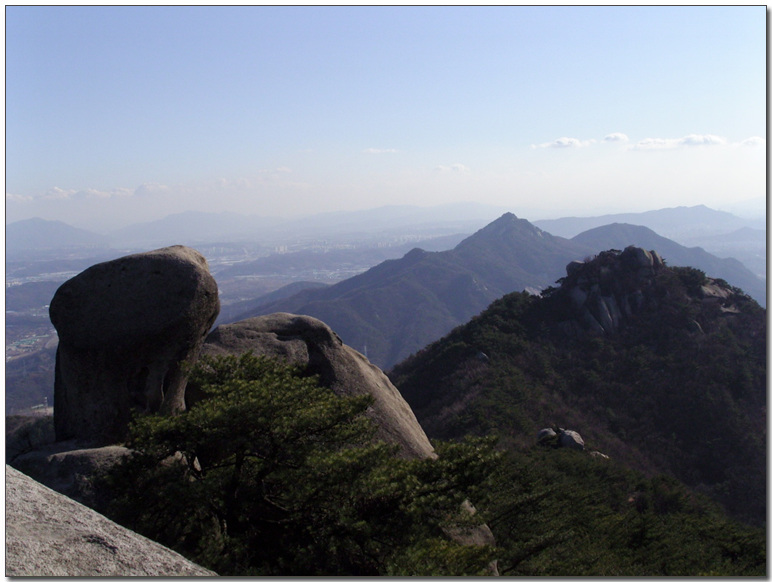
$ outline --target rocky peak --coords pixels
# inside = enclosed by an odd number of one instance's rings
[[[59,336],[56,360],[54,396],[54,418],[57,441],[78,438],[109,444],[122,442],[133,411],[175,413],[183,410],[186,379],[183,363],[195,360],[207,333],[219,312],[218,290],[204,257],[193,249],[179,245],[131,255],[92,266],[59,287],[50,303],[50,318]]]
[[[605,251],[590,260],[573,261],[566,266],[567,276],[563,279],[559,294],[566,298],[572,316],[568,322],[563,322],[564,326],[576,332],[588,331],[604,335],[614,333],[627,318],[655,299],[650,292],[654,285],[654,279],[661,270],[666,268],[663,259],[655,252],[631,246],[622,251],[614,250]]]
[[[621,251],[611,249],[584,261],[573,261],[566,266],[566,277],[562,279],[560,289],[552,294],[558,302],[562,329],[574,335],[587,332],[609,335],[620,329],[630,317],[645,308],[661,309],[667,302],[679,301],[711,310],[714,315],[728,315],[741,313],[743,304],[754,301],[739,290],[728,285],[725,281],[708,277],[698,269],[678,267],[678,276],[667,278],[675,273],[655,251],[648,251],[632,245]],[[700,324],[693,320],[690,324],[695,330],[700,330]]]

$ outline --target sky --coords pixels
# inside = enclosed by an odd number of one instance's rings
[[[526,219],[592,215],[704,204],[720,210],[740,201],[766,198],[766,6],[553,7],[313,7],[109,7],[7,6],[5,10],[6,70],[6,223],[36,216],[101,231],[189,210],[287,217],[398,204],[428,206],[466,200],[503,207]]]

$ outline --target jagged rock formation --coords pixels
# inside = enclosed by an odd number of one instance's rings
[[[582,233],[572,238],[572,242],[587,246],[591,249],[593,254],[609,249],[624,249],[631,245],[644,249],[655,249],[658,255],[667,259],[668,266],[690,266],[701,270],[713,277],[724,279],[732,285],[740,288],[763,306],[766,304],[766,290],[765,281],[756,275],[735,258],[720,258],[699,247],[689,248],[670,240],[643,226],[636,226],[629,224],[609,224]]]
[[[644,308],[656,308],[666,300],[656,280],[657,275],[668,270],[657,251],[649,251],[629,245],[624,251],[612,250],[602,252],[590,261],[573,261],[566,266],[567,276],[563,279],[559,293],[568,298],[570,316],[560,323],[563,331],[570,335],[581,335],[588,332],[603,335],[612,335],[633,316]],[[699,281],[695,282],[691,301],[701,301],[704,305],[715,304],[721,313],[740,313],[740,304],[750,301],[747,296],[720,280],[704,277]],[[693,331],[702,332],[700,324],[691,320],[690,325]]]
[[[369,394],[376,400],[368,412],[378,427],[378,437],[387,442],[399,444],[404,454],[409,457],[424,458],[434,455],[433,447],[418,423],[412,410],[382,371],[368,361],[366,357],[343,343],[330,327],[315,318],[284,313],[277,313],[217,327],[207,338],[202,350],[203,354],[213,355],[242,354],[251,350],[254,354],[275,357],[305,368],[311,374],[318,374],[321,382],[339,395],[348,396]]]
[[[118,525],[92,510],[44,486],[16,470],[6,465],[6,576],[75,576],[79,577],[106,576],[215,576],[216,574],[193,563],[167,548]]]
[[[184,409],[185,378],[180,365],[196,358],[206,335],[219,312],[217,285],[209,272],[205,258],[195,250],[181,246],[173,246],[94,265],[63,284],[57,291],[50,304],[50,316],[61,340],[57,351],[54,407],[56,439],[84,438],[103,443],[116,443],[123,439],[133,409],[171,413]]]
[[[645,290],[653,285],[653,278],[664,265],[663,261],[655,251],[648,251],[635,247],[628,247],[621,253],[614,251],[605,251],[589,262],[573,261],[566,266],[567,275],[563,282],[561,291],[569,296],[574,316],[564,323],[564,327],[567,332],[577,334],[588,331],[601,334],[610,334],[618,329],[623,319],[630,316],[641,308],[645,302],[654,300]]]

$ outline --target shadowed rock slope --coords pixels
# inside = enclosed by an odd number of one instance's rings
[[[89,577],[136,576],[215,576],[216,574],[193,563],[165,547],[118,525],[92,510],[44,486],[16,470],[6,465],[6,576],[60,577],[65,576]]]
[[[234,318],[241,319],[277,312],[288,312],[308,315],[322,320],[335,330],[347,344],[361,351],[375,364],[385,370],[483,310],[490,302],[508,292],[530,288],[538,290],[554,282],[568,261],[587,254],[588,249],[570,241],[550,235],[508,212],[449,251],[430,252],[415,248],[400,259],[386,261],[361,274],[324,289],[307,290],[287,299],[265,305]]]
[[[693,268],[666,266],[658,255],[632,246],[624,251],[605,251],[589,262],[571,262],[559,287],[547,290],[541,298],[515,292],[493,303],[484,313],[396,367],[390,375],[431,438],[446,438],[497,431],[514,447],[532,446],[538,430],[546,426],[568,426],[579,431],[589,447],[609,455],[612,460],[646,472],[671,474],[696,490],[709,494],[736,516],[754,525],[765,520],[766,390],[766,311],[747,295]]]

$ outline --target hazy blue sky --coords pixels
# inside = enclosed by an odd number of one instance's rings
[[[34,216],[106,228],[186,210],[227,211],[283,216],[401,204],[429,205],[465,200],[501,205],[528,219],[705,204],[719,209],[734,201],[766,196],[766,7],[6,7],[6,222]]]

